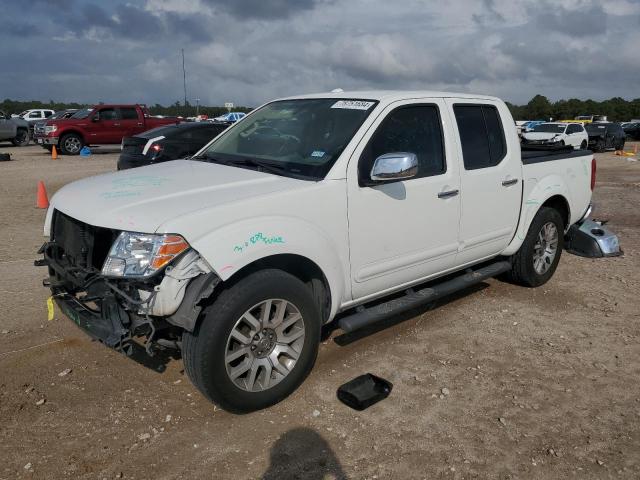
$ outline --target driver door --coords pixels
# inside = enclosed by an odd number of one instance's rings
[[[121,140],[122,129],[121,127],[119,109],[112,107],[105,107],[97,110],[93,115],[91,119],[90,124],[87,128],[89,134],[87,144],[108,144],[119,143]]]
[[[442,98],[398,102],[390,105],[376,120],[351,157],[347,173],[350,252],[352,293],[354,300],[373,296],[403,285],[411,284],[454,267],[457,252],[460,209],[460,180],[453,140],[450,136],[451,127],[444,128],[448,119]],[[384,154],[399,152],[414,153],[418,159],[418,173],[412,178],[387,183],[371,181],[371,169],[376,158]]]

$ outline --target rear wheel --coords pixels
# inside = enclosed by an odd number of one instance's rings
[[[84,145],[82,138],[76,134],[67,134],[62,137],[60,141],[60,150],[62,154],[69,155],[77,155],[80,151]]]
[[[22,128],[17,130],[17,134],[16,135],[11,141],[14,146],[26,146],[28,145],[30,140],[29,133],[27,129]]]
[[[605,151],[605,141],[602,139],[600,139],[596,142],[595,151],[600,153]]]
[[[298,387],[306,377],[315,363],[320,337],[321,320],[310,290],[306,285],[294,276],[280,270],[270,269],[253,273],[220,293],[217,299],[206,310],[203,317],[194,331],[183,333],[183,355],[186,372],[196,387],[209,399],[228,411],[242,413],[258,410],[272,405],[284,399]]]
[[[530,226],[526,237],[518,252],[512,256],[512,269],[508,274],[508,279],[519,284],[530,287],[535,287],[545,284],[553,275],[559,262],[563,246],[564,223],[560,214],[557,210],[547,207],[542,207],[535,216]]]

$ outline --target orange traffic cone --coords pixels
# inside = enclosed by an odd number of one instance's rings
[[[45,209],[49,207],[49,202],[45,186],[43,181],[39,181],[37,189],[37,201],[36,206],[41,209]]]
[[[54,161],[55,160],[58,158],[57,150],[55,145],[53,145],[51,152],[51,157]]]

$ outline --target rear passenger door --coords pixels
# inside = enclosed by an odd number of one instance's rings
[[[508,244],[513,237],[518,222],[521,204],[522,180],[522,167],[519,147],[515,141],[515,128],[511,125],[504,125],[500,118],[510,118],[505,105],[488,101],[479,102],[471,100],[447,100],[459,140],[458,153],[461,159],[461,208],[460,241],[457,265],[463,265],[499,254]]]
[[[387,107],[376,120],[354,152],[347,171],[349,228],[352,293],[355,299],[367,297],[435,275],[454,266],[457,248],[460,207],[459,176],[453,148],[451,129],[443,99],[426,99],[393,103]],[[385,153],[411,152],[417,156],[419,168],[416,177],[390,183],[371,182],[370,173],[375,159]]]
[[[123,137],[133,136],[144,131],[144,123],[143,119],[139,118],[139,114],[138,110],[134,107],[121,107],[120,112],[122,133]]]

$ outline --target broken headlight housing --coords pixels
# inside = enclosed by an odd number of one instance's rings
[[[102,268],[102,275],[113,277],[148,277],[162,268],[183,252],[189,248],[189,244],[180,235],[170,234],[146,234],[122,231],[112,246]]]

